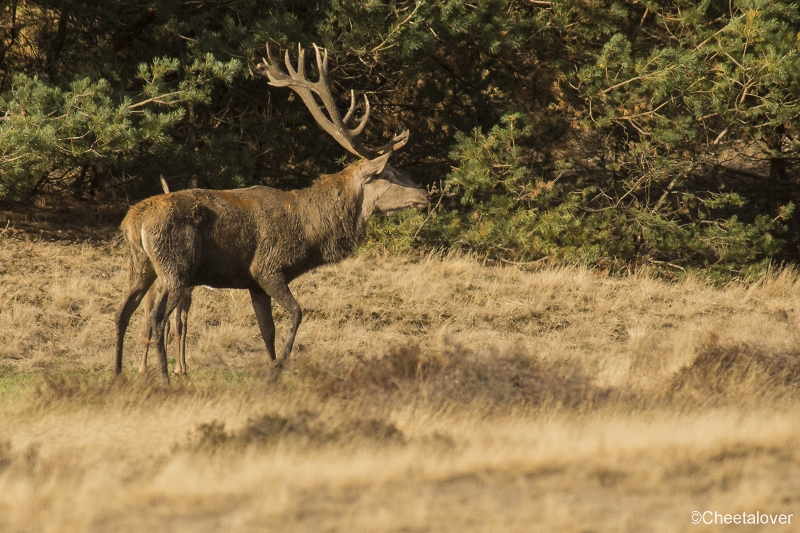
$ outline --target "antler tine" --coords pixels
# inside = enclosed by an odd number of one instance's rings
[[[343,119],[343,122],[346,123],[351,119],[355,109],[355,100],[354,91],[352,88],[350,91],[351,100],[350,105],[348,111]]]
[[[286,66],[289,77],[293,80],[297,79],[298,72],[292,64],[290,56],[289,50],[286,50],[284,56],[284,62]],[[275,70],[279,72],[285,76],[281,70],[276,66]],[[298,63],[298,68],[302,70],[302,63]],[[287,80],[287,85],[291,85],[292,81]]]
[[[407,142],[409,138],[409,130],[405,130],[399,134],[395,135],[392,140],[387,143],[383,146],[375,150],[376,154],[381,155],[389,151],[394,151],[398,150],[404,146]]]
[[[298,42],[298,64],[297,69],[295,73],[297,78],[304,80],[306,79],[305,72],[305,52],[302,48]],[[289,55],[287,50],[286,56],[287,62],[289,59]]]
[[[265,46],[267,55],[267,59],[262,58],[262,62],[265,66],[265,68],[270,64],[274,63],[271,53],[269,43],[265,43],[267,44]]]
[[[369,101],[366,95],[364,95],[365,105],[365,112],[361,119],[356,127],[350,130],[351,134],[355,136],[359,135],[364,128],[368,120],[370,113],[370,106]],[[352,118],[355,108],[356,103],[355,100],[354,91],[351,89],[350,93],[351,101],[349,109],[342,121],[344,125]]]
[[[313,44],[315,51],[317,64],[319,72],[319,84],[324,84],[325,87],[328,87],[328,81],[327,77],[328,71],[328,53],[327,49],[324,49],[324,54],[322,58],[321,58],[319,49],[317,45]]]
[[[370,104],[368,99],[366,95],[364,95],[365,111],[359,123],[356,127],[351,130],[352,135],[357,136],[362,132],[366,125],[370,115]]]

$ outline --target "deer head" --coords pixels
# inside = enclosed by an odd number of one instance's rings
[[[406,145],[410,133],[405,130],[380,147],[368,147],[358,137],[364,130],[370,115],[369,99],[364,94],[364,114],[354,127],[350,128],[348,124],[354,117],[356,102],[354,91],[350,90],[350,105],[346,115],[342,117],[331,93],[328,77],[328,53],[313,45],[319,78],[315,83],[307,79],[305,73],[305,52],[299,45],[297,69],[292,64],[288,50],[285,54],[286,73],[275,61],[267,44],[267,57],[257,68],[257,72],[268,77],[271,85],[278,87],[289,87],[299,95],[319,125],[350,153],[360,157],[362,161],[353,164],[359,167],[353,174],[360,181],[364,196],[364,213],[367,219],[371,214],[382,215],[409,207],[423,208],[429,205],[428,195],[402,173],[387,163],[392,153]],[[322,108],[317,102],[315,95],[322,104]]]

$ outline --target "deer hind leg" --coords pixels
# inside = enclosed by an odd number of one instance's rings
[[[174,373],[179,376],[183,376],[187,375],[187,370],[185,357],[186,347],[186,341],[188,321],[188,314],[192,300],[192,289],[184,289],[181,299],[175,311],[175,331],[179,341],[179,354],[175,364]]]
[[[139,368],[139,373],[144,374],[147,370],[147,358],[152,338],[152,330],[151,318],[153,311],[154,300],[156,295],[160,289],[160,283],[157,281],[146,294],[142,302],[144,310],[144,323],[143,338],[144,350],[141,362]],[[165,349],[167,348],[170,331],[169,322],[167,322],[165,328]]]
[[[165,382],[169,383],[168,364],[166,350],[166,339],[165,335],[169,315],[173,312],[179,303],[181,298],[183,288],[178,282],[165,282],[156,297],[151,318],[151,327],[154,333],[157,352],[158,353],[162,377]]]
[[[261,335],[266,347],[269,356],[272,361],[276,361],[275,342],[275,327],[272,313],[271,298],[267,293],[260,289],[251,289],[250,294],[252,303],[258,323]]]
[[[147,292],[142,301],[142,305],[144,309],[144,328],[142,336],[144,346],[144,350],[141,362],[139,368],[139,373],[142,374],[146,373],[147,367],[147,360],[152,334],[152,328],[150,322],[154,299],[158,289],[158,284],[156,283]]]
[[[122,363],[124,342],[124,338],[132,315],[139,305],[156,278],[156,273],[149,264],[139,269],[138,276],[135,276],[129,288],[128,293],[122,305],[115,316],[116,336],[115,374],[118,375],[122,372]]]
[[[281,368],[288,358],[291,352],[298,328],[302,320],[302,311],[298,303],[291,293],[286,283],[283,279],[276,276],[272,276],[265,280],[261,285],[265,292],[288,312],[291,318],[292,323],[286,337],[280,359],[275,364]]]

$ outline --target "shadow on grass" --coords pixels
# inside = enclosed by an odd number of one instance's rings
[[[393,423],[375,418],[354,418],[337,423],[326,422],[318,415],[309,411],[301,411],[293,415],[286,416],[274,413],[269,413],[249,419],[243,428],[237,431],[226,431],[224,423],[216,421],[200,425],[190,447],[196,451],[211,452],[227,448],[240,448],[250,446],[264,447],[274,445],[280,442],[289,441],[295,446],[317,446],[327,444],[347,445],[353,443],[369,442],[381,444],[405,444],[405,436]]]
[[[580,364],[563,360],[547,361],[518,349],[473,351],[457,345],[437,350],[426,350],[415,344],[396,345],[379,357],[346,356],[326,357],[318,353],[303,353],[291,358],[282,371],[270,367],[246,372],[209,372],[164,384],[155,374],[114,377],[93,373],[65,374],[45,374],[34,390],[34,405],[45,406],[60,403],[134,405],[184,396],[194,398],[215,398],[222,394],[275,395],[282,401],[293,397],[305,405],[331,399],[392,409],[393,405],[414,403],[435,408],[482,407],[486,409],[566,409],[584,412],[608,406],[636,409],[665,404],[678,407],[692,405],[751,404],[755,402],[800,399],[800,349],[780,351],[772,347],[740,342],[723,342],[716,336],[711,336],[697,346],[695,360],[649,390],[634,392],[623,386],[612,388],[596,386],[593,374]],[[260,438],[255,421],[250,433],[235,436],[234,441],[269,441],[271,434],[289,435],[301,434],[312,440],[331,437],[328,430],[314,430],[319,418],[299,416],[285,420],[267,416],[259,423],[266,429]]]
[[[762,401],[793,400],[800,398],[800,347],[787,351],[781,351],[768,346],[742,342],[723,342],[718,335],[711,335],[697,347],[695,361],[676,372],[669,384],[667,395],[669,399],[711,404],[730,403],[750,403]]]
[[[571,408],[601,404],[609,398],[610,391],[596,387],[583,369],[561,363],[549,363],[519,351],[500,352],[492,350],[476,353],[457,346],[438,352],[427,351],[414,344],[394,346],[383,357],[371,358],[356,357],[342,375],[342,361],[323,360],[318,358],[297,360],[297,375],[299,382],[325,396],[351,396],[377,393],[381,395],[398,394],[404,397],[413,397],[436,404],[472,404],[477,401],[489,407],[512,406],[559,406]]]

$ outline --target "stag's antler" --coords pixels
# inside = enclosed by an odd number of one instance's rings
[[[328,78],[328,54],[326,49],[322,57],[318,47],[314,44],[319,77],[318,82],[312,82],[305,78],[305,67],[304,50],[298,44],[298,65],[296,70],[292,65],[288,49],[285,54],[285,62],[288,74],[284,72],[272,58],[269,45],[266,46],[267,56],[260,68],[265,71],[272,85],[278,87],[289,87],[300,96],[320,126],[347,150],[355,155],[371,159],[390,151],[394,151],[405,145],[410,134],[407,129],[379,148],[366,147],[358,138],[369,118],[370,108],[368,97],[364,95],[365,113],[357,125],[351,129],[346,125],[353,116],[356,105],[356,101],[353,90],[350,91],[351,101],[347,114],[342,118],[331,93]],[[316,93],[322,102],[327,115],[317,103],[312,93]]]

